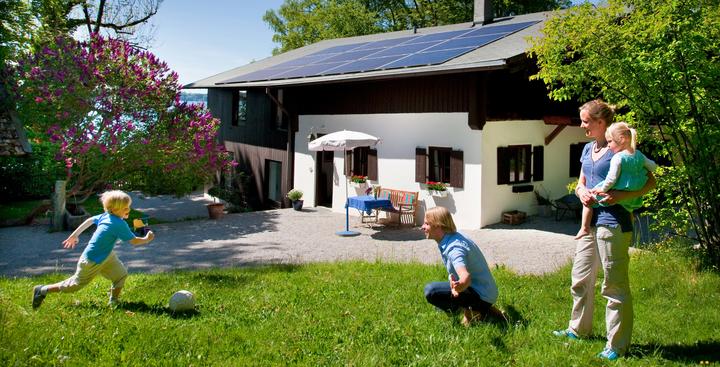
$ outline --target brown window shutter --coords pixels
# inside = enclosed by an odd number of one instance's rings
[[[415,182],[424,183],[426,182],[427,172],[427,165],[426,161],[427,159],[426,148],[416,148],[415,157],[416,164],[415,167]]]
[[[367,175],[369,180],[377,181],[378,177],[378,168],[377,149],[368,149]]]
[[[450,163],[450,186],[457,188],[463,188],[464,176],[464,172],[463,151],[458,150],[454,150],[451,152]]]
[[[345,176],[350,177],[352,174],[352,169],[353,157],[352,150],[348,150],[350,151],[345,151],[344,172]]]
[[[526,150],[525,156],[524,173],[523,178],[524,176],[524,182],[530,182],[531,180],[532,168],[532,148],[529,144],[523,148]]]
[[[533,168],[532,177],[533,181],[544,181],[544,146],[534,146],[533,149],[532,158],[533,164]]]
[[[509,148],[505,147],[497,147],[497,184],[500,185],[509,183],[509,167],[508,152]]]

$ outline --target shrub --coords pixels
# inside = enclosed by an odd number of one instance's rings
[[[303,195],[303,193],[301,190],[295,189],[291,189],[287,194],[287,198],[292,201],[296,201],[301,199]]]
[[[51,144],[33,144],[33,152],[28,155],[19,157],[6,156],[0,158],[0,190],[3,194],[1,201],[47,198],[51,196],[55,180],[65,179],[64,164],[55,160],[54,153],[58,149]]]

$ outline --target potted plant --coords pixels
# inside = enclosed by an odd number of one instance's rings
[[[303,202],[301,199],[303,195],[302,191],[298,189],[292,189],[286,195],[288,199],[292,202],[293,208],[294,210],[298,211],[302,210]]]
[[[208,194],[212,196],[214,201],[213,203],[206,204],[207,209],[208,213],[210,219],[219,219],[223,217],[224,213],[224,205],[222,202],[218,202],[218,198],[223,198],[225,189],[218,186],[214,186],[208,190]]]
[[[441,182],[427,181],[426,183],[427,187],[428,192],[429,191],[430,195],[438,197],[446,197],[447,195],[447,186],[446,184]]]
[[[350,177],[350,181],[353,186],[357,187],[364,186],[367,182],[367,176],[355,175],[354,175]]]

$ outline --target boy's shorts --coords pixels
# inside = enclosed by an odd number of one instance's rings
[[[124,265],[116,255],[113,250],[106,259],[102,263],[98,264],[90,260],[85,257],[81,257],[78,262],[75,274],[61,283],[60,288],[60,292],[74,292],[82,288],[88,284],[99,274],[113,282],[112,289],[122,288],[128,273]]]

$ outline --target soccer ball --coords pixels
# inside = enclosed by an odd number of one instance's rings
[[[179,312],[193,310],[195,305],[195,298],[194,294],[189,291],[185,290],[180,290],[172,295],[169,301],[169,309],[174,312]]]

